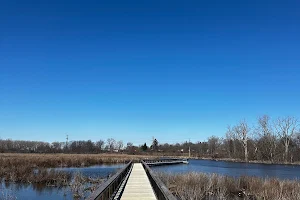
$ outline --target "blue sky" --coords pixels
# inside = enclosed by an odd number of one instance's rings
[[[268,114],[274,117],[291,115],[299,118],[300,82],[300,22],[299,1],[158,1],[55,1],[23,1],[3,0],[0,7],[0,138],[4,139],[8,138],[25,140],[64,141],[66,132],[71,140],[94,140],[113,138],[138,144],[151,142],[153,136],[161,142],[201,141],[212,135],[223,136],[228,124],[234,124],[244,118],[252,125],[260,114]]]

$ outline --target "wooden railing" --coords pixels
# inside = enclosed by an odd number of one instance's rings
[[[148,177],[154,191],[158,200],[177,200],[177,199],[169,190],[165,185],[159,178],[151,169],[147,164],[145,161],[141,161]]]
[[[115,194],[125,178],[130,171],[132,167],[132,161],[130,161],[126,166],[121,169],[114,175],[105,182],[95,191],[86,199],[90,200],[108,200],[112,198]]]

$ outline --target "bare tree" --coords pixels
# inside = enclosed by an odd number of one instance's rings
[[[58,152],[61,151],[62,147],[60,142],[53,142],[51,145],[52,148],[54,152]]]
[[[103,140],[100,140],[96,142],[96,146],[101,152],[103,150],[105,143]]]
[[[257,126],[255,129],[255,134],[259,137],[258,144],[259,152],[262,156],[262,158],[266,158],[269,160],[273,161],[277,145],[277,138],[275,133],[274,132],[270,123],[270,118],[268,115],[264,115],[260,117],[259,116]]]
[[[133,153],[134,148],[132,147],[134,147],[132,142],[128,142],[126,147],[126,151],[129,153]]]
[[[119,152],[123,147],[124,145],[123,146],[123,141],[121,140],[117,142],[117,147]]]
[[[133,145],[133,143],[132,142],[128,142],[127,145],[127,149],[131,148]]]
[[[212,137],[208,138],[208,147],[210,155],[214,157],[215,156],[217,156],[214,154],[217,154],[217,150],[220,145],[220,140],[219,138],[215,136],[210,136]]]
[[[226,138],[227,148],[229,156],[230,157],[235,157],[236,153],[236,147],[235,142],[236,136],[234,131],[232,127],[231,129],[231,126],[229,126],[227,127]]]
[[[107,140],[107,144],[110,151],[112,152],[114,150],[116,142],[115,139],[111,138],[108,138]]]
[[[238,125],[234,127],[234,132],[235,130],[236,135],[241,143],[242,143],[244,149],[244,153],[245,161],[248,162],[248,141],[249,137],[250,129],[246,121],[241,121]]]
[[[298,120],[296,118],[288,116],[289,117],[282,118],[278,118],[276,122],[275,123],[275,128],[278,135],[283,141],[285,149],[284,155],[284,159],[286,163],[288,159],[289,148],[290,142],[293,136],[295,135],[297,127],[299,126]]]

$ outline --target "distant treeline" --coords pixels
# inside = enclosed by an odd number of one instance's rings
[[[94,142],[90,140],[84,141],[56,142],[51,143],[35,141],[5,140],[0,140],[0,152],[35,153],[81,153],[124,152],[130,154],[154,154],[174,156],[187,156],[190,147],[191,156],[196,157],[235,159],[249,161],[265,161],[274,163],[291,162],[296,162],[300,161],[300,140],[299,121],[294,117],[285,117],[272,120],[269,116],[265,115],[258,118],[257,123],[251,126],[244,120],[233,126],[228,126],[227,131],[224,137],[210,136],[207,141],[193,143],[187,141],[182,143],[170,144],[167,143],[161,144],[155,138],[150,146],[145,143],[140,146],[135,146],[129,141],[125,146],[122,141],[117,141],[112,138],[106,140],[99,140]]]

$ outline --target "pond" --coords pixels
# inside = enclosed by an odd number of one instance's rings
[[[201,172],[208,173],[214,173],[236,177],[242,176],[244,175],[261,177],[266,178],[273,177],[281,179],[288,179],[292,180],[296,179],[300,179],[300,166],[292,165],[275,165],[265,164],[243,163],[228,162],[224,161],[200,160],[189,160],[189,164],[169,165],[152,167],[153,170],[162,172],[173,173]],[[73,195],[69,187],[63,187],[59,188],[55,187],[45,187],[44,185],[20,184],[5,182],[1,182],[0,187],[0,199],[8,199],[12,200],[15,199],[36,200],[40,199],[47,200],[58,199],[69,200],[73,199]],[[125,165],[120,164],[118,165],[102,165],[80,168],[54,168],[57,170],[67,171],[73,174],[79,172],[88,177],[101,177],[106,179],[110,175],[115,173]]]
[[[41,200],[39,199],[47,200],[60,199],[65,200],[69,200],[73,199],[73,194],[69,187],[48,187],[44,185],[26,184],[15,183],[5,182],[2,181],[0,185],[0,199],[7,199],[11,200],[15,199],[28,200]],[[88,167],[78,168],[54,168],[58,170],[70,172],[73,174],[80,172],[82,175],[94,178],[101,177],[107,179],[107,177],[114,174],[125,165],[122,164],[112,165],[100,165]]]
[[[228,162],[224,161],[202,160],[193,160],[189,160],[189,164],[171,165],[160,166],[152,167],[153,170],[162,172],[173,173],[201,172],[206,173],[214,173],[236,177],[243,176],[243,175],[260,177],[267,178],[273,177],[281,179],[288,179],[292,180],[296,179],[300,180],[300,166],[294,165],[287,165],[265,164],[248,163]]]

